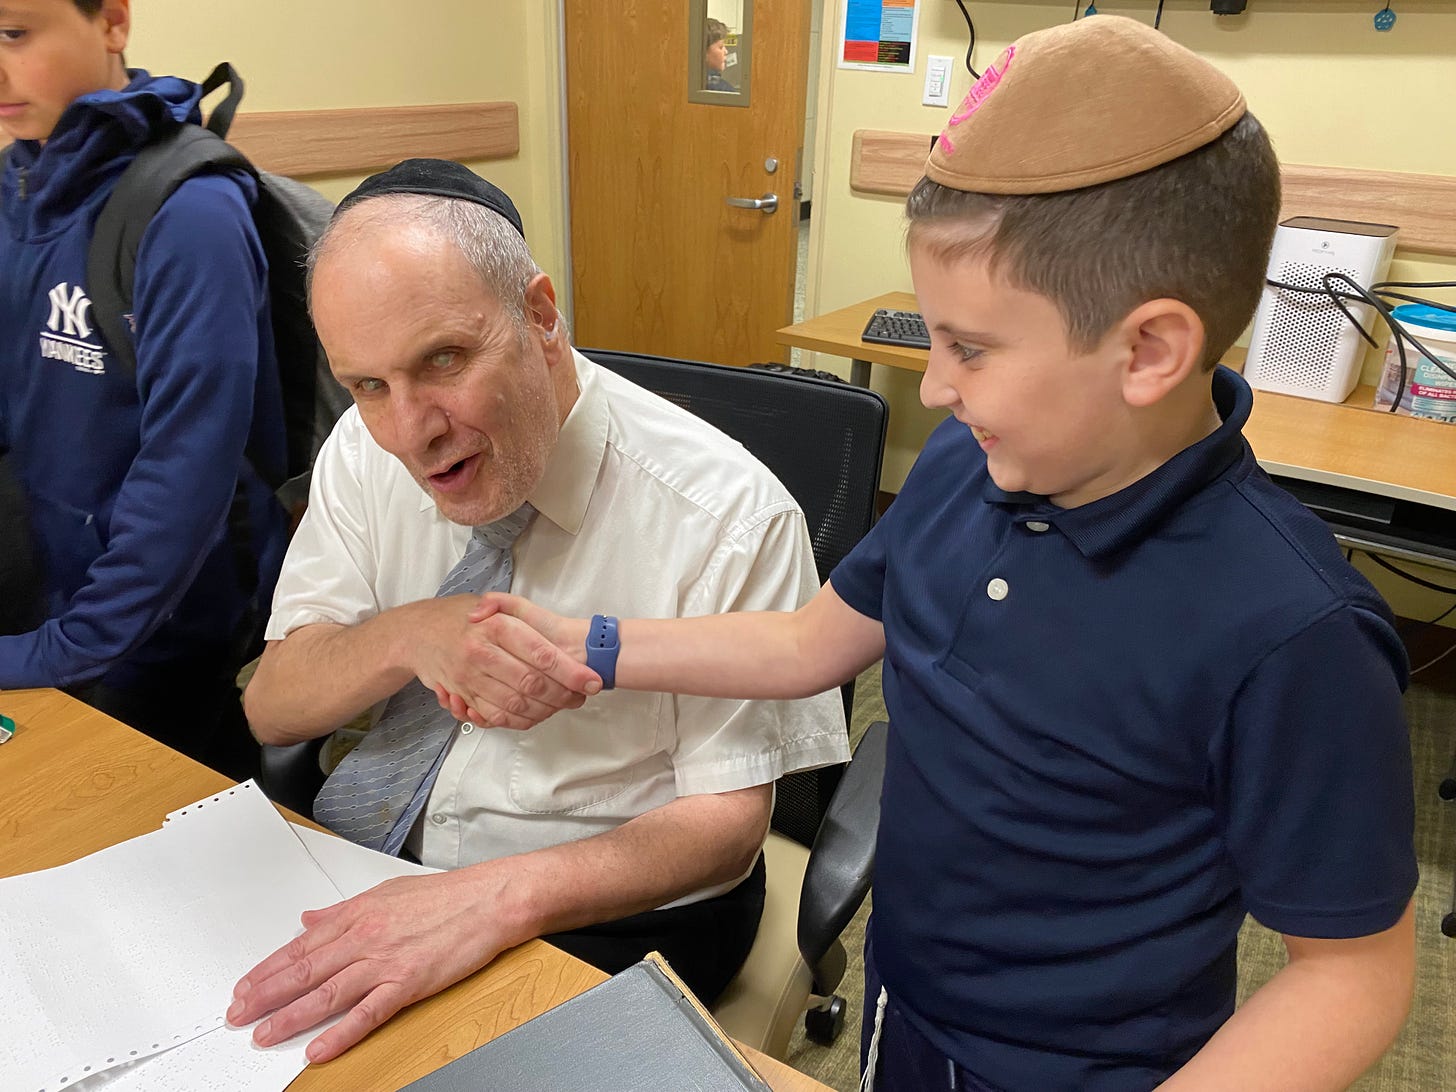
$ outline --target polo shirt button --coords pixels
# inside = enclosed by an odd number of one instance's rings
[[[431,820],[437,825],[444,825],[446,822],[446,816],[442,813],[435,813],[431,816]]]
[[[473,723],[467,721],[461,724],[461,731],[462,735],[468,735],[473,731],[475,727]]]
[[[989,598],[997,601],[1004,600],[1007,596],[1009,592],[1009,585],[1003,578],[994,578],[988,583],[986,591]]]
[[[1029,531],[1041,533],[1048,530],[1050,525],[1046,522],[1038,521],[1029,521],[1024,525]]]

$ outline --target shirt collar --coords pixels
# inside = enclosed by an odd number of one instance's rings
[[[1077,508],[1064,509],[1052,504],[1046,497],[1025,492],[1009,493],[1000,489],[988,477],[982,494],[986,502],[1008,507],[1015,522],[1041,521],[1055,526],[1082,554],[1092,560],[1115,553],[1150,535],[1167,515],[1228,470],[1249,453],[1241,432],[1252,408],[1252,392],[1243,377],[1220,364],[1212,376],[1212,396],[1222,423],[1213,433],[1175,455],[1157,469],[1118,492]]]
[[[579,534],[605,457],[609,426],[608,400],[600,382],[599,366],[572,348],[579,394],[560,431],[542,477],[528,498],[541,514],[572,535]]]
[[[605,458],[610,409],[599,376],[599,366],[572,348],[579,394],[559,432],[541,479],[527,498],[539,514],[572,535],[579,533]],[[428,491],[423,490],[420,511],[436,507]]]

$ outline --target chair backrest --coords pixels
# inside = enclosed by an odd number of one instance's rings
[[[688,410],[739,441],[781,480],[805,513],[821,583],[874,522],[888,415],[887,403],[880,394],[864,388],[787,372],[735,367],[623,352],[583,349],[584,354],[601,365]],[[810,847],[843,770],[842,766],[783,777],[777,785],[773,829]],[[845,713],[849,716],[853,682],[844,687]]]

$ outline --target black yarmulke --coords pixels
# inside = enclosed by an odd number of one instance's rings
[[[457,162],[437,159],[415,158],[406,160],[387,170],[368,177],[338,204],[335,216],[352,206],[370,198],[398,193],[423,194],[470,201],[484,206],[503,216],[524,239],[524,232],[520,215],[509,197],[500,189]]]

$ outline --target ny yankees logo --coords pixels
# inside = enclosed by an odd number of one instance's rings
[[[47,326],[54,332],[61,332],[59,323],[64,322],[64,334],[87,339],[92,334],[87,318],[92,305],[80,284],[73,288],[66,282],[60,282],[49,293],[51,308]]]
[[[105,349],[99,338],[93,342],[93,329],[88,321],[92,303],[82,286],[61,282],[48,292],[50,308],[46,326],[50,330],[41,329],[39,336],[39,350],[42,358],[67,363],[83,374],[100,375],[105,373]]]

